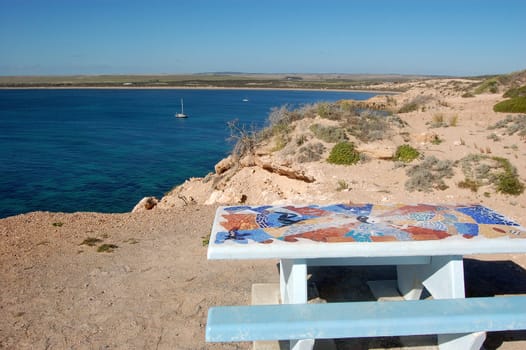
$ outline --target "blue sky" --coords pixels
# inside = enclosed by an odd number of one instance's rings
[[[99,0],[0,0],[0,75],[28,75],[192,73],[226,71],[268,73],[379,73],[459,75],[474,75],[504,73],[526,69],[526,0],[442,0],[438,1],[372,0],[368,1],[306,0],[207,0],[167,1]]]

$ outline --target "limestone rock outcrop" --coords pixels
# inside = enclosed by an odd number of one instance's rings
[[[223,159],[216,164],[214,168],[217,175],[218,174],[219,175],[224,173],[233,167],[235,163],[233,158],[230,154],[229,156]]]
[[[157,198],[151,196],[149,197],[145,197],[137,203],[137,205],[133,208],[132,212],[141,212],[150,210],[156,207],[158,203],[159,202]]]

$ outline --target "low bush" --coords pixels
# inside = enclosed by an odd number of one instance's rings
[[[363,142],[369,142],[383,139],[389,135],[391,128],[389,123],[390,119],[387,117],[366,113],[368,114],[363,114],[355,118],[349,119],[349,133],[354,136],[358,139]]]
[[[274,152],[279,151],[285,148],[289,141],[290,141],[289,136],[287,133],[278,133],[274,138],[274,146],[271,151]]]
[[[340,142],[333,147],[327,161],[332,164],[351,165],[356,163],[360,160],[360,156],[359,152],[355,150],[353,143],[347,142]]]
[[[319,124],[312,124],[309,128],[314,134],[317,138],[322,140],[328,143],[335,143],[347,140],[347,137],[344,129],[336,126],[323,126]]]
[[[335,120],[339,120],[343,119],[346,113],[339,105],[332,103],[318,103],[317,106],[317,112],[319,116],[326,119]]]
[[[432,128],[447,127],[448,125],[445,121],[444,115],[440,113],[437,113],[433,115],[432,120],[430,124],[431,129]]]
[[[524,185],[519,179],[516,168],[510,163],[508,159],[499,157],[491,157],[486,155],[472,154],[461,159],[459,163],[466,179],[458,185],[462,188],[461,184],[468,188],[468,185],[472,186],[476,183],[478,187],[486,185],[491,185],[495,186],[496,191],[507,194],[516,195],[523,193],[524,189]]]
[[[477,94],[481,94],[487,92],[493,93],[497,93],[498,89],[499,83],[497,78],[490,78],[485,80],[475,89],[474,93]]]
[[[309,162],[316,161],[320,160],[325,150],[324,144],[317,142],[319,143],[310,143],[302,147],[298,150],[298,154],[296,158],[299,163],[304,163]]]
[[[349,186],[345,180],[340,180],[342,179],[338,180],[338,184],[336,190],[336,191],[340,192],[341,191],[348,190],[349,188]]]
[[[406,189],[411,192],[414,191],[419,191],[430,192],[435,189],[444,190],[448,188],[444,181],[444,178],[451,178],[453,175],[453,162],[448,160],[440,160],[433,156],[427,157],[419,164],[407,169],[406,173],[409,177],[405,184]]]
[[[398,113],[407,113],[411,112],[416,111],[418,110],[420,106],[416,103],[415,102],[411,102],[402,106],[398,111]]]
[[[408,163],[412,161],[420,156],[420,154],[416,149],[411,146],[407,144],[405,144],[397,147],[396,151],[393,157],[394,160],[403,162]]]
[[[520,136],[526,136],[526,115],[519,115],[515,116],[509,115],[506,118],[499,121],[493,125],[487,128],[490,130],[499,129],[506,129],[506,133],[509,135],[512,135],[516,133]]]
[[[431,100],[432,100],[432,97],[428,96],[417,96],[412,100],[406,103],[399,109],[398,113],[406,113],[419,110],[421,106],[425,105],[425,104]]]
[[[498,157],[491,158],[500,165],[502,171],[496,174],[494,180],[496,187],[497,191],[502,193],[514,195],[518,195],[523,193],[524,189],[524,184],[519,180],[516,168],[510,163],[508,159]]]
[[[500,141],[501,140],[499,136],[497,134],[493,133],[492,133],[486,137],[488,138],[486,139],[490,139],[496,142]]]
[[[264,133],[271,128],[266,129],[261,132],[257,132],[255,127],[253,125],[250,129],[245,125],[240,125],[237,120],[233,120],[228,122],[227,123],[230,133],[229,141],[234,142],[234,146],[232,151],[232,155],[237,159],[239,159],[248,154],[252,154],[260,138],[266,138],[270,136],[270,133],[266,134]]]
[[[526,85],[516,88],[514,88],[510,89],[504,93],[503,97],[509,98],[522,97],[526,97]]]
[[[526,113],[526,96],[521,96],[523,97],[516,97],[506,100],[500,102],[495,105],[494,104],[493,110],[496,112],[520,113]]]
[[[479,182],[475,180],[471,179],[466,179],[462,181],[461,181],[457,184],[459,188],[469,189],[473,192],[477,192],[479,188],[482,184]]]
[[[114,244],[102,244],[97,248],[97,252],[105,252],[110,253],[114,251],[114,250],[118,248],[118,246]]]
[[[308,137],[304,134],[299,135],[296,139],[296,144],[297,146],[301,146],[302,145],[308,141]]]
[[[521,195],[524,191],[524,185],[518,178],[516,174],[505,172],[498,174],[496,179],[497,181],[496,187],[497,191],[502,193],[514,195]]]

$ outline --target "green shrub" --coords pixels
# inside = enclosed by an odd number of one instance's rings
[[[494,105],[493,110],[496,112],[522,113],[526,113],[526,96],[521,96],[523,97],[518,97],[512,98],[508,100],[505,100]]]
[[[510,89],[504,93],[503,97],[509,98],[522,97],[526,97],[526,85],[524,86]]]
[[[472,154],[461,159],[459,162],[466,178],[465,183],[476,182],[479,187],[485,185],[494,185],[497,192],[514,195],[518,195],[524,192],[524,184],[519,180],[516,168],[512,165],[508,159],[500,157],[490,157],[486,155]]]
[[[407,144],[405,144],[397,147],[396,151],[393,158],[394,160],[403,162],[408,163],[412,161],[420,156],[420,154],[416,149],[411,146]]]
[[[497,175],[497,182],[496,187],[497,191],[502,193],[514,195],[520,195],[524,190],[524,184],[518,179],[517,175],[511,173],[505,172]]]
[[[487,79],[480,84],[475,90],[474,93],[477,94],[486,93],[484,92],[497,93],[498,91],[498,87],[499,83],[497,78],[489,78],[491,79]]]
[[[471,92],[467,92],[465,93],[460,97],[465,98],[472,98],[476,96]]]
[[[477,192],[479,188],[481,185],[481,183],[475,180],[471,179],[466,179],[462,181],[461,181],[457,184],[459,188],[462,188],[469,189],[473,192]]]
[[[340,192],[344,190],[348,190],[349,188],[349,186],[345,180],[340,180],[342,179],[338,180],[338,185],[336,189],[336,191]]]
[[[360,160],[360,156],[359,152],[354,149],[354,144],[349,142],[340,142],[333,147],[327,161],[332,164],[351,165],[356,163]]]
[[[334,143],[341,142],[348,139],[345,133],[345,130],[339,127],[335,126],[323,126],[319,124],[312,124],[309,128],[314,134],[318,138],[328,143]]]
[[[497,191],[502,193],[514,195],[518,195],[524,192],[524,184],[519,180],[516,168],[510,163],[508,159],[503,158],[499,157],[493,157],[491,158],[501,166],[502,172],[498,173],[494,176],[494,180],[496,187]]]

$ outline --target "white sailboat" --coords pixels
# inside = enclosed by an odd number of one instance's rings
[[[183,100],[181,97],[181,112],[179,113],[177,113],[176,112],[175,117],[180,118],[185,118],[189,117],[184,113],[184,107]]]

